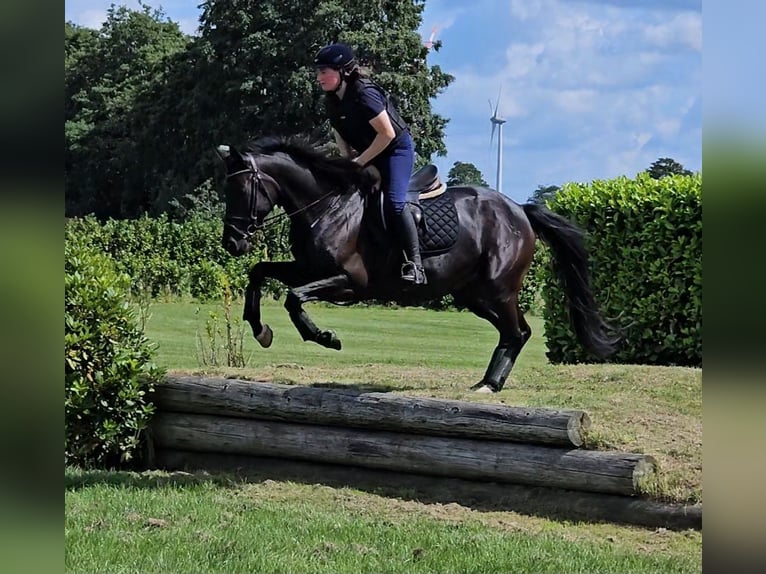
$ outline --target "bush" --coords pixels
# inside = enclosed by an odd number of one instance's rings
[[[538,239],[535,245],[535,250],[532,262],[522,284],[522,288],[519,294],[519,306],[522,312],[536,314],[540,313],[542,308],[541,287],[541,274],[540,269],[547,257],[546,248]]]
[[[618,362],[663,365],[700,366],[702,361],[702,335],[701,312],[702,284],[702,175],[673,175],[657,180],[642,172],[633,180],[623,177],[612,180],[596,181],[589,185],[567,184],[550,203],[551,209],[575,222],[587,231],[587,245],[591,258],[591,277],[597,299],[605,316],[616,320],[623,331],[624,339],[620,349],[611,359]],[[543,271],[546,331],[549,359],[554,362],[576,362],[593,360],[577,342],[569,326],[564,294],[548,267]]]
[[[65,245],[65,463],[88,467],[116,467],[135,458],[146,423],[154,411],[148,397],[164,374],[151,361],[152,347],[138,326],[135,310],[127,303],[130,282],[128,276],[117,271],[111,259],[83,242],[70,238]]]
[[[210,262],[206,260],[202,260],[189,270],[190,280],[190,294],[194,297],[202,301],[208,301],[214,299],[216,294],[220,294],[226,276],[223,269],[218,264]]]
[[[118,271],[127,274],[131,279],[130,289],[135,296],[145,292],[153,296],[168,294],[181,296],[190,295],[201,300],[215,299],[220,295],[221,283],[217,275],[220,270],[235,295],[242,295],[247,284],[249,268],[257,261],[267,259],[278,261],[292,259],[288,243],[289,221],[285,220],[268,228],[268,233],[257,233],[255,250],[244,257],[233,258],[221,246],[223,224],[220,217],[211,218],[192,212],[184,222],[174,222],[165,214],[154,218],[145,216],[132,220],[111,220],[101,223],[92,216],[70,219],[66,226],[66,241],[77,240],[111,256]],[[285,290],[284,286],[270,279],[264,284],[263,295],[281,296]]]

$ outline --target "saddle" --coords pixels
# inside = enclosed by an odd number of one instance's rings
[[[433,163],[422,167],[411,176],[408,187],[408,201],[416,203],[421,199],[430,199],[442,194],[446,189],[446,184],[442,183],[439,177],[437,168]]]
[[[411,177],[408,185],[407,202],[414,206],[410,211],[418,229],[421,253],[425,255],[444,253],[450,249],[457,239],[459,224],[456,208],[452,196],[445,193],[447,186],[441,181],[436,165],[429,164],[416,171]],[[386,219],[383,207],[382,194],[374,193],[373,198],[378,224],[382,226],[383,230],[387,229]],[[380,175],[374,166],[366,167],[378,181],[374,191],[379,191]]]
[[[408,186],[407,201],[411,203],[417,203],[421,200],[430,199],[438,196],[445,192],[448,187],[441,180],[438,174],[438,170],[436,166],[431,163],[422,167],[411,175]],[[375,166],[370,165],[365,168],[371,175],[375,181],[374,186],[375,191],[380,191],[381,177],[379,171]]]

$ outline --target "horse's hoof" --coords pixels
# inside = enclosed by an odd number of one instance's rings
[[[255,337],[256,339],[262,347],[267,348],[272,344],[273,338],[273,332],[267,324],[264,324],[262,328],[260,333]]]
[[[491,394],[499,392],[493,385],[485,383],[484,381],[480,381],[480,382],[472,386],[471,388],[474,392],[482,394]]]
[[[341,350],[341,342],[336,335],[334,331],[329,330],[320,332],[317,338],[317,343],[327,348],[331,348],[337,350]]]

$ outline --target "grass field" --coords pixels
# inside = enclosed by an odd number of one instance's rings
[[[572,523],[500,510],[478,510],[469,506],[419,501],[416,497],[301,482],[266,480],[250,481],[238,476],[173,473],[89,472],[66,469],[66,568],[68,572],[693,572],[701,571],[701,532],[656,530],[607,524]],[[546,362],[541,320],[529,317],[533,333],[502,393],[491,396],[471,394],[469,387],[481,378],[497,339],[490,325],[468,313],[355,307],[349,310],[320,305],[307,307],[318,326],[335,329],[345,345],[340,353],[301,341],[280,304],[269,302],[264,305],[264,319],[275,331],[273,347],[262,350],[247,332],[243,343],[250,362],[242,369],[198,365],[195,336],[218,306],[189,303],[153,303],[146,333],[159,344],[157,362],[171,370],[212,373],[291,383],[330,382],[361,385],[397,393],[524,405],[586,409],[594,421],[589,446],[653,454],[660,464],[662,480],[653,485],[653,496],[667,500],[693,502],[702,500],[701,439],[701,372],[697,369],[624,365],[551,365]]]

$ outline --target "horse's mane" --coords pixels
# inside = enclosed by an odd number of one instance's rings
[[[308,141],[294,137],[267,136],[248,142],[245,147],[245,151],[254,155],[272,155],[278,153],[283,153],[289,156],[298,164],[310,170],[321,186],[330,190],[334,190],[341,194],[351,192],[357,189],[368,190],[372,184],[371,176],[356,163],[346,158],[331,156],[317,149]]]

